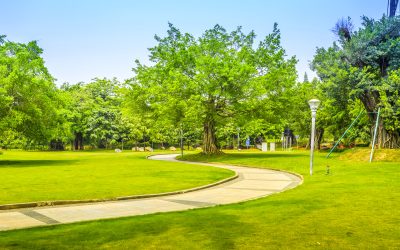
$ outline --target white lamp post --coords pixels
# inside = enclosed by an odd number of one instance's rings
[[[181,136],[180,140],[181,154],[182,159],[183,157],[183,127],[181,122],[180,127],[180,136]]]
[[[314,174],[313,173],[313,161],[314,149],[315,131],[315,126],[316,114],[320,101],[317,99],[312,99],[308,101],[311,111],[312,119],[311,138],[310,163],[310,175]]]

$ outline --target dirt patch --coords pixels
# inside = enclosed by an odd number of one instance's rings
[[[373,159],[373,161],[394,162],[400,162],[400,149],[375,149]],[[342,160],[360,161],[362,162],[369,161],[371,150],[372,149],[368,149],[364,148],[366,149],[352,149],[348,150],[342,154],[339,158]]]

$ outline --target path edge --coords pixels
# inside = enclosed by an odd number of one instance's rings
[[[299,184],[300,185],[302,185],[304,182],[304,176],[298,173],[292,171],[279,169],[275,168],[267,167],[268,168],[263,168],[255,166],[244,165],[240,164],[227,164],[216,162],[212,162],[200,161],[196,162],[192,161],[182,160],[176,159],[176,160],[181,162],[196,163],[201,163],[219,165],[223,166],[224,165],[228,165],[238,167],[252,168],[261,169],[270,170],[278,172],[290,174],[296,176],[301,180]]]

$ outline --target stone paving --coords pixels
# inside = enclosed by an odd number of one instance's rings
[[[92,220],[149,214],[161,212],[180,211],[185,210],[239,202],[258,198],[289,189],[301,184],[302,179],[294,174],[271,170],[215,164],[204,163],[186,162],[192,164],[212,166],[228,169],[236,172],[239,177],[231,181],[212,187],[196,191],[180,194],[148,198],[129,200],[104,202],[85,204],[45,207],[41,207],[0,211],[0,230],[8,230],[22,228],[41,226]],[[176,154],[172,155],[157,155],[148,158],[155,160],[175,161]]]

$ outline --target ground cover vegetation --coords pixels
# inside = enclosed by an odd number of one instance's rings
[[[124,196],[159,193],[186,189],[209,184],[234,175],[233,171],[205,166],[200,167],[192,165],[146,160],[148,153],[130,152],[116,154],[112,151],[64,152],[42,152],[6,151],[0,162],[0,204],[20,203],[40,201],[69,200],[98,199],[107,199]]]
[[[386,153],[385,161],[368,163],[369,150],[357,149],[334,154],[332,158],[326,159],[326,152],[316,154],[314,176],[308,174],[309,153],[305,151],[265,153],[257,152],[227,152],[222,155],[187,155],[184,159],[244,165],[265,168],[281,169],[303,174],[304,183],[294,189],[260,199],[237,204],[179,212],[89,222],[12,231],[0,233],[0,246],[4,249],[94,249],[126,248],[147,249],[267,249],[346,249],[398,249],[400,233],[399,228],[400,214],[397,210],[400,192],[398,167],[400,159],[398,150],[377,150],[377,158]],[[331,172],[326,173],[328,164]]]
[[[270,34],[264,37],[257,37],[254,31],[246,32],[240,27],[230,32],[218,25],[206,31],[198,37],[182,32],[170,23],[165,37],[155,35],[156,45],[148,50],[151,65],[144,65],[137,61],[134,67],[134,77],[122,82],[112,79],[95,78],[89,83],[55,85],[55,80],[47,69],[41,55],[43,51],[35,41],[24,44],[8,41],[6,36],[0,37],[0,148],[46,149],[59,150],[70,149],[79,150],[99,148],[125,148],[151,146],[161,148],[179,144],[181,134],[186,148],[203,146],[203,153],[209,154],[218,153],[221,149],[243,146],[248,138],[252,146],[264,140],[280,140],[284,129],[290,128],[299,136],[301,145],[308,144],[310,115],[307,100],[317,98],[323,101],[318,112],[316,135],[316,144],[319,149],[323,142],[336,141],[360,112],[365,111],[341,143],[346,146],[370,143],[379,109],[380,115],[377,145],[382,148],[399,148],[399,64],[400,58],[399,39],[399,16],[384,16],[379,20],[373,20],[364,16],[362,26],[355,32],[350,19],[340,20],[333,30],[339,39],[330,48],[318,48],[312,64],[320,79],[310,79],[306,75],[303,82],[296,80],[296,58],[287,56],[281,44],[281,36],[278,26],[274,25]]]

